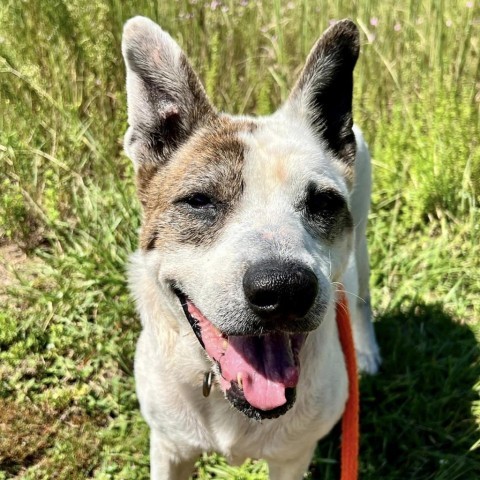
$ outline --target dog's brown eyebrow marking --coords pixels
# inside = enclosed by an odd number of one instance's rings
[[[248,132],[256,128],[254,123],[247,120],[234,120],[222,115],[193,135],[173,156],[167,164],[154,170],[144,171],[138,170],[138,190],[144,209],[143,226],[140,237],[140,245],[142,249],[149,250],[171,242],[187,243],[198,245],[211,243],[221,230],[228,215],[233,209],[243,190],[243,171],[245,144],[239,137],[240,132]],[[201,214],[179,200],[195,193],[201,193],[211,196],[217,208],[215,218]]]

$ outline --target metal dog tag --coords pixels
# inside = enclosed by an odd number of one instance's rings
[[[203,395],[204,397],[208,397],[210,393],[212,385],[213,372],[209,371],[204,374],[203,385]]]

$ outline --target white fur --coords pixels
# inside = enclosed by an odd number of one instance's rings
[[[233,463],[239,463],[249,456],[268,460],[271,478],[275,480],[293,480],[301,478],[308,467],[317,441],[329,432],[342,415],[347,397],[348,384],[346,370],[335,321],[335,302],[336,282],[343,282],[348,293],[357,352],[361,368],[371,373],[377,370],[380,358],[371,324],[368,281],[369,275],[365,233],[371,186],[369,153],[360,131],[354,128],[357,144],[354,185],[350,192],[345,176],[345,165],[334,159],[310,127],[302,105],[294,98],[272,116],[255,120],[256,128],[239,134],[239,140],[246,146],[243,170],[244,192],[215,241],[208,245],[177,244],[163,250],[137,251],[131,258],[129,278],[143,327],[138,343],[135,364],[136,385],[142,413],[151,429],[151,478],[155,480],[180,480],[188,477],[198,456],[205,451],[218,451]],[[268,257],[298,261],[312,269],[319,281],[317,302],[328,305],[318,320],[319,326],[309,334],[300,355],[301,370],[296,400],[292,408],[280,418],[258,422],[249,418],[230,405],[216,382],[208,399],[202,396],[203,373],[211,370],[212,364],[196,338],[168,281],[174,278],[209,320],[223,332],[242,322],[247,308],[242,286],[242,279],[247,265]],[[313,237],[302,221],[302,214],[295,207],[310,182],[337,190],[347,199],[356,228],[332,242]],[[153,60],[169,65],[170,70],[161,80],[175,83],[175,69],[181,51],[171,38],[150,21],[136,18],[127,24],[125,42],[146,38],[167,56]],[[127,68],[127,88],[129,92],[129,125],[141,124],[153,117],[140,79]],[[135,159],[136,151],[127,151]]]
[[[334,280],[342,279],[349,293],[353,323],[357,336],[357,348],[366,358],[364,362],[369,371],[374,372],[378,365],[378,351],[369,331],[359,335],[366,320],[356,308],[359,291],[359,278],[365,280],[365,274],[357,272],[355,255],[349,255],[348,245],[343,245],[338,253],[325,261],[323,247],[312,241],[300,227],[289,205],[289,199],[295,196],[295,188],[285,193],[280,185],[264,185],[265,189],[279,188],[278,194],[262,196],[262,175],[255,170],[269,167],[255,165],[264,154],[264,162],[272,162],[276,152],[268,152],[268,141],[257,149],[252,146],[246,169],[246,193],[236,219],[232,219],[232,226],[212,249],[195,252],[195,259],[186,247],[162,256],[158,252],[137,253],[131,258],[130,281],[144,326],[138,345],[135,367],[138,394],[143,415],[152,429],[152,480],[186,478],[196,458],[202,451],[218,451],[237,464],[248,457],[268,459],[271,479],[299,479],[308,466],[316,442],[328,432],[341,416],[347,396],[347,381],[344,362],[338,339],[334,315]],[[278,419],[255,422],[233,408],[226,400],[218,387],[214,387],[211,396],[205,399],[202,395],[202,377],[212,367],[192,332],[174,295],[162,286],[161,280],[174,271],[178,278],[189,278],[188,291],[205,313],[215,319],[215,311],[223,301],[221,293],[230,291],[238,260],[238,250],[264,256],[272,244],[280,248],[282,255],[304,260],[328,280],[329,309],[319,328],[310,334],[301,355],[302,370],[297,390],[297,400],[292,409]],[[286,160],[285,151],[279,144],[280,157],[286,162],[299,185],[308,178],[314,178],[346,188],[339,176],[332,175],[315,152],[309,152],[305,142],[303,149],[305,158],[299,159],[297,152]],[[355,203],[353,210],[355,224],[363,228],[369,201]],[[359,144],[357,166],[368,169],[369,160],[366,146]],[[254,248],[259,236],[254,233],[270,231],[266,245]],[[314,157],[298,173],[294,167],[301,160],[307,160],[311,153]],[[360,185],[357,181],[354,192],[369,191],[369,184]],[[357,237],[356,245],[364,246],[363,229]],[[250,142],[262,142],[263,132]],[[358,175],[358,179],[369,182],[369,176]],[[347,264],[340,258],[345,255],[348,260],[348,268],[342,276]]]

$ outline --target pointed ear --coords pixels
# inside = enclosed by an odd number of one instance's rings
[[[122,50],[126,65],[127,77],[128,127],[124,143],[127,154],[133,161],[137,170],[143,166],[151,169],[166,162],[174,150],[185,141],[196,129],[215,115],[215,110],[211,105],[199,80],[181,49],[173,39],[155,23],[144,17],[134,17],[125,24],[123,33]]]
[[[351,166],[355,156],[355,139],[352,129],[353,124],[352,115],[353,72],[359,53],[359,36],[357,26],[351,20],[342,20],[329,28],[316,43],[310,52],[303,70],[287,102],[286,107],[292,109],[307,120],[318,136],[336,156],[340,160]]]

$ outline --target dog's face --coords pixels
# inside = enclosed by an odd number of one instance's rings
[[[253,418],[272,418],[285,412],[293,404],[299,373],[299,354],[307,334],[319,326],[333,300],[334,283],[340,279],[351,250],[353,229],[348,193],[352,183],[355,141],[352,129],[352,74],[358,55],[358,33],[352,21],[342,21],[329,28],[315,45],[287,102],[273,116],[262,118],[232,117],[215,111],[180,47],[154,23],[144,18],[134,18],[125,26],[123,48],[126,62],[129,126],[124,145],[136,168],[138,192],[144,211],[140,242],[141,249],[149,256],[160,294],[169,303],[181,329],[192,329],[216,368],[219,383],[232,404]]]

